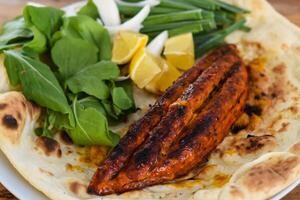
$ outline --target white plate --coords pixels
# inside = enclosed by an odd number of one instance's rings
[[[13,194],[18,198],[21,200],[47,200],[48,198],[28,183],[14,168],[9,162],[0,150],[0,182]],[[285,196],[296,187],[300,184],[300,178],[298,181],[292,184],[282,191],[270,199],[272,200],[279,200]],[[71,15],[75,12],[82,6],[84,1],[80,1],[63,8],[65,11]]]
[[[47,200],[48,198],[28,183],[13,167],[6,158],[0,150],[0,182],[13,194],[18,198],[21,200]],[[299,184],[300,184],[300,180],[298,180],[298,181],[288,187],[270,199],[273,200],[279,200],[285,196],[291,191]]]
[[[47,200],[48,198],[37,190],[26,181],[14,168],[9,162],[1,151],[0,152],[0,182],[13,194],[18,198],[21,200]]]
[[[279,200],[283,198],[285,196],[300,184],[300,178],[299,180],[289,186],[285,189],[283,190],[272,198],[270,199],[273,200]]]

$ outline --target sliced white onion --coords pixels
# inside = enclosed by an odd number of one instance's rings
[[[111,35],[113,35],[118,32],[122,30],[126,30],[135,32],[139,32],[139,30],[143,27],[142,24],[145,19],[146,19],[150,12],[150,7],[151,6],[147,5],[132,18],[124,23],[118,26],[106,26],[106,27]]]
[[[78,11],[86,4],[86,1],[81,1],[79,2],[73,3],[69,5],[62,8],[63,11],[65,11],[65,16],[76,16]]]
[[[121,0],[116,0],[117,3],[121,5],[132,6],[138,6],[142,7],[148,5],[150,5],[152,7],[157,5],[161,3],[160,2],[159,0],[146,0],[134,3],[135,2],[125,2]]]
[[[164,31],[158,35],[148,44],[147,48],[149,52],[156,56],[160,56],[163,49],[166,41],[167,41],[168,37],[168,31]]]
[[[121,20],[118,8],[116,2],[113,0],[93,0],[98,10],[99,14],[101,17],[103,23],[107,26],[116,26],[121,24]]]
[[[45,7],[45,5],[43,4],[38,3],[29,1],[28,3],[27,1],[27,5],[38,7]]]
[[[121,76],[116,79],[116,81],[122,81],[127,80],[131,77],[128,75],[126,76]]]

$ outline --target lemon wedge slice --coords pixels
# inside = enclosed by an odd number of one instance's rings
[[[128,31],[121,31],[115,35],[113,44],[112,57],[112,61],[118,64],[125,64],[129,62],[137,51],[145,47],[148,41],[148,36],[146,35],[141,34]]]
[[[181,77],[181,72],[177,69],[170,63],[164,60],[163,61],[163,70],[162,68],[161,78],[157,81],[157,85],[159,89],[161,92],[165,92],[165,90],[173,84],[173,82],[179,78],[180,75]]]
[[[155,77],[153,79],[145,88],[149,91],[153,93],[159,94],[165,92],[166,89],[172,85],[174,81],[178,79],[178,78],[181,74],[181,72],[177,69],[169,62],[164,59],[159,57],[160,58],[157,58],[159,65],[160,66],[162,71]]]
[[[181,70],[186,70],[192,67],[195,61],[194,45],[192,33],[186,33],[188,34],[184,34],[169,38],[167,41],[166,40],[164,54],[168,62],[170,62],[172,65]]]
[[[155,77],[162,71],[155,57],[144,48],[142,49],[141,49],[136,53],[131,61],[129,68],[129,73],[130,77],[137,86],[142,89],[143,88],[152,81],[153,78]]]

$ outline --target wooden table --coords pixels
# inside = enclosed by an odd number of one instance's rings
[[[274,6],[275,8],[291,20],[291,21],[300,26],[300,0],[269,0]],[[12,18],[18,14],[20,14],[23,6],[26,2],[25,0],[0,0],[0,24],[4,21]],[[58,6],[62,6],[72,2],[75,2],[77,0],[35,0],[35,2],[38,2],[43,3],[49,5]],[[12,200],[17,199],[0,184],[0,200],[8,200],[8,199]],[[300,198],[300,186],[299,186],[283,199],[284,200],[299,200]]]

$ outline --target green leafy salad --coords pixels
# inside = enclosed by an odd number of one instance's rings
[[[45,6],[28,5],[24,8],[22,16],[17,17],[3,25],[0,37],[0,50],[4,57],[4,63],[11,86],[14,89],[22,91],[26,98],[43,108],[43,114],[39,121],[39,126],[35,131],[38,136],[51,137],[59,131],[65,131],[76,145],[98,145],[115,146],[119,141],[120,135],[110,130],[109,125],[122,122],[128,114],[136,111],[132,87],[132,81],[122,73],[118,65],[111,61],[112,55],[112,35],[121,30],[125,30],[143,33],[152,39],[165,30],[169,31],[169,37],[185,33],[193,33],[196,51],[198,56],[202,55],[212,48],[223,43],[226,36],[237,29],[247,30],[242,14],[248,12],[244,10],[217,0],[175,0],[117,1],[89,0],[78,9],[70,13],[69,11]],[[159,46],[164,44],[154,45]]]
[[[64,17],[64,11],[55,8],[27,6],[24,8],[23,15],[4,25],[0,42],[5,58],[4,62],[11,85],[22,90],[26,97],[44,108],[44,115],[41,126],[36,130],[36,134],[50,137],[58,130],[63,130],[67,132],[75,144],[82,145],[98,144],[112,146],[117,145],[120,136],[108,129],[108,123],[117,122],[129,113],[135,110],[131,84],[130,80],[116,81],[120,75],[120,68],[111,61],[111,43],[108,31],[99,23],[94,20],[99,16],[90,3],[79,11],[79,16]],[[15,48],[11,50],[5,50]]]

